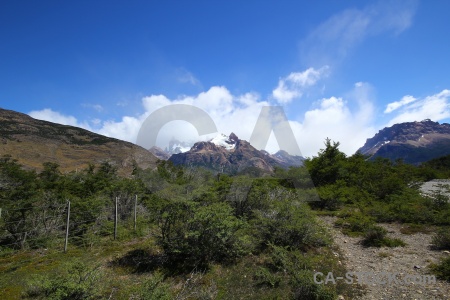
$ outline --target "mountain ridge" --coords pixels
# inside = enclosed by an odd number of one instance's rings
[[[87,167],[90,163],[97,164],[107,161],[116,166],[120,175],[130,175],[136,164],[143,169],[151,167],[155,167],[157,159],[152,153],[141,147],[131,143],[100,135],[81,128],[36,119],[22,113],[0,108],[0,155],[10,155],[28,169],[42,170],[42,162],[53,162],[59,164],[61,172],[68,172]]]
[[[290,155],[284,151],[278,151],[274,156],[263,150],[258,150],[252,146],[249,142],[239,139],[233,132],[229,135],[221,134],[209,141],[201,141],[194,144],[189,151],[172,155],[168,160],[177,165],[200,166],[217,171],[231,173],[236,173],[244,171],[246,169],[259,169],[260,171],[269,173],[273,172],[275,167],[281,167],[286,168],[290,166],[298,166],[302,165],[303,157]]]
[[[421,121],[399,123],[382,129],[371,138],[367,139],[365,144],[357,151],[372,158],[383,157],[393,160],[400,159],[408,163],[415,164],[419,164],[434,158],[450,154],[450,124],[434,122],[429,119]]]

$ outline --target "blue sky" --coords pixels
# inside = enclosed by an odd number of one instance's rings
[[[141,124],[149,114],[160,107],[174,103],[188,103],[204,109],[215,121],[220,132],[235,132],[240,138],[249,139],[262,105],[283,105],[303,155],[312,156],[321,148],[326,137],[340,141],[345,152],[351,154],[379,130],[394,123],[430,119],[441,122],[450,122],[450,39],[447,32],[450,27],[450,1],[255,1],[98,1],[2,1],[0,8],[0,107],[27,113],[34,117],[65,124],[80,126],[99,133],[134,142]],[[165,126],[158,137],[158,145],[163,146],[172,138],[195,140],[199,138],[194,128],[181,120]],[[274,152],[278,146],[272,136],[267,149]]]

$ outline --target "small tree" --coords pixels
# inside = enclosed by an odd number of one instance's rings
[[[338,149],[340,142],[335,142],[331,143],[331,141],[328,137],[325,142],[325,149],[321,149],[317,157],[310,159],[305,160],[305,164],[307,167],[313,181],[316,186],[319,186],[333,183],[338,179],[339,171],[341,164],[345,159],[346,155]]]

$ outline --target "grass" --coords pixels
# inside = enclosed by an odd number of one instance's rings
[[[405,224],[401,227],[400,231],[401,233],[406,235],[410,235],[414,234],[419,233],[429,234],[433,232],[433,228],[430,227],[432,226],[421,224]]]
[[[379,252],[378,255],[378,257],[383,258],[387,258],[392,256],[393,255],[387,252]]]
[[[153,299],[159,295],[160,299],[171,299],[178,295],[180,299],[250,299],[292,299],[297,291],[301,291],[300,287],[306,288],[321,299],[328,299],[327,296],[341,294],[350,299],[357,295],[362,287],[342,284],[325,287],[316,285],[312,282],[314,270],[319,270],[325,274],[330,271],[345,275],[346,270],[328,247],[315,248],[306,252],[285,250],[279,247],[276,253],[268,250],[258,254],[244,256],[234,264],[212,264],[208,270],[193,269],[185,273],[171,274],[170,268],[157,263],[157,259],[163,257],[161,249],[156,246],[155,239],[151,236],[137,237],[127,236],[115,241],[108,237],[102,237],[94,246],[87,248],[69,244],[68,252],[64,253],[59,249],[17,251],[3,254],[0,258],[0,293],[3,299],[18,299],[27,294],[39,298],[44,289],[50,287],[66,291],[79,291],[73,275],[67,269],[78,265],[86,267],[82,271],[87,272],[91,269],[98,273],[98,277],[93,283],[94,287],[81,286],[82,290],[93,290],[100,299],[133,299]],[[280,266],[287,268],[285,272]]]
[[[432,264],[430,267],[430,268],[437,278],[450,282],[450,257],[447,257],[443,259],[437,264]]]
[[[120,272],[116,273],[114,269],[106,267],[108,261],[114,257],[120,256],[128,250],[139,246],[144,247],[150,243],[145,239],[138,240],[134,239],[129,240],[125,243],[122,241],[113,241],[108,237],[102,239],[98,246],[90,248],[79,248],[69,245],[68,253],[64,253],[60,250],[55,249],[43,250],[29,250],[19,251],[4,255],[0,259],[0,271],[2,275],[0,278],[0,294],[4,295],[3,299],[19,299],[27,288],[29,280],[34,276],[43,276],[45,275],[59,273],[64,264],[69,261],[76,261],[91,265],[101,264],[106,271],[103,275],[104,278],[116,278],[121,275]],[[114,280],[108,284],[115,284]],[[104,287],[108,287],[107,283]]]

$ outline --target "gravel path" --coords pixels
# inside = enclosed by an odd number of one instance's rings
[[[405,278],[411,275],[416,277],[420,280],[427,280],[426,275],[430,275],[428,267],[431,263],[438,262],[440,258],[449,255],[442,251],[433,251],[429,249],[432,235],[420,233],[409,235],[402,234],[400,231],[402,224],[379,224],[383,227],[388,230],[388,236],[401,239],[408,244],[404,247],[389,248],[385,247],[379,248],[365,248],[360,245],[361,237],[346,237],[339,229],[334,227],[335,217],[319,217],[330,229],[333,235],[335,244],[339,247],[341,260],[346,265],[348,272],[368,272],[383,280],[388,280],[383,272],[395,274],[396,283],[391,276],[391,283],[382,284],[378,283],[365,284],[366,294],[359,299],[377,300],[396,299],[439,299],[450,300],[450,283],[444,281],[438,280],[434,283],[404,283]],[[357,276],[353,275],[354,280],[357,281]]]

